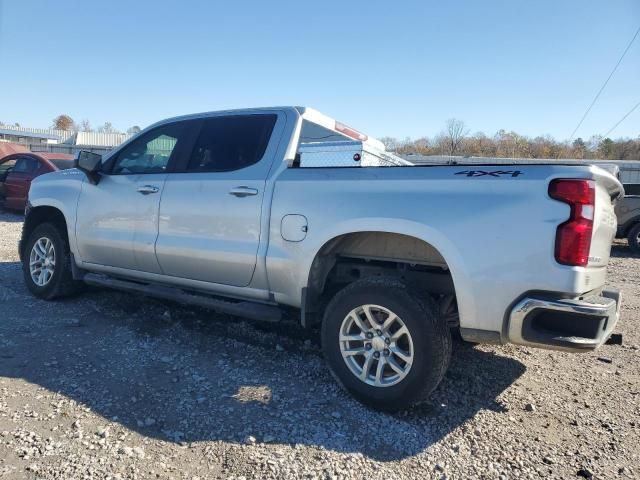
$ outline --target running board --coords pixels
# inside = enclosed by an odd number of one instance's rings
[[[182,304],[203,307],[221,313],[258,320],[272,322],[279,322],[282,317],[282,312],[278,307],[257,302],[224,300],[204,295],[191,293],[177,288],[156,284],[146,284],[114,278],[92,273],[86,273],[83,279],[87,284],[142,294],[148,296],[174,301]]]

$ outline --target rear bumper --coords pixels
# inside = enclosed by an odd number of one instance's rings
[[[557,350],[576,351],[593,351],[607,341],[619,319],[621,302],[620,291],[613,289],[606,289],[601,294],[581,299],[550,299],[534,296],[522,298],[513,308],[510,315],[508,329],[508,342],[516,344]]]

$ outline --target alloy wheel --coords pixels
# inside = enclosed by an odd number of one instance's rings
[[[53,276],[55,270],[56,254],[53,243],[48,237],[40,237],[34,244],[30,252],[29,265],[30,274],[34,284],[40,287],[47,285]]]
[[[414,350],[412,337],[405,323],[392,311],[379,305],[367,304],[358,307],[349,312],[342,322],[339,335],[340,350],[343,358],[351,373],[365,383],[377,387],[386,387],[394,385],[403,380],[410,371],[414,358]]]

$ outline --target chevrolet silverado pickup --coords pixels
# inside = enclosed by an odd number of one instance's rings
[[[475,343],[514,344],[578,352],[596,349],[609,338],[620,314],[619,292],[605,288],[606,271],[616,226],[614,203],[625,194],[617,178],[597,166],[550,164],[416,166],[385,150],[381,142],[313,110],[299,106],[214,112],[173,118],[154,124],[104,156],[81,151],[74,168],[39,176],[32,184],[19,248],[26,285],[36,297],[48,300],[74,293],[85,283],[207,307],[217,312],[269,321],[280,321],[284,312],[298,312],[303,327],[318,326],[326,364],[338,382],[356,398],[374,408],[397,411],[425,399],[442,379],[450,362],[452,334]]]

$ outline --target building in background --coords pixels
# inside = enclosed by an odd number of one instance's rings
[[[122,133],[111,133],[89,132],[76,132],[68,139],[63,143],[80,146],[89,146],[113,148],[119,145],[132,136],[130,134]]]
[[[37,144],[42,145],[55,144],[59,143],[60,139],[57,135],[50,133],[25,131],[17,127],[0,127],[0,142],[9,142],[24,145]]]
[[[9,142],[22,145],[27,149],[34,152],[46,152],[74,154],[81,150],[86,150],[98,153],[104,153],[121,144],[129,138],[132,134],[120,133],[109,133],[74,131],[70,131],[51,129],[40,129],[27,127],[4,126],[0,128],[0,142]]]

